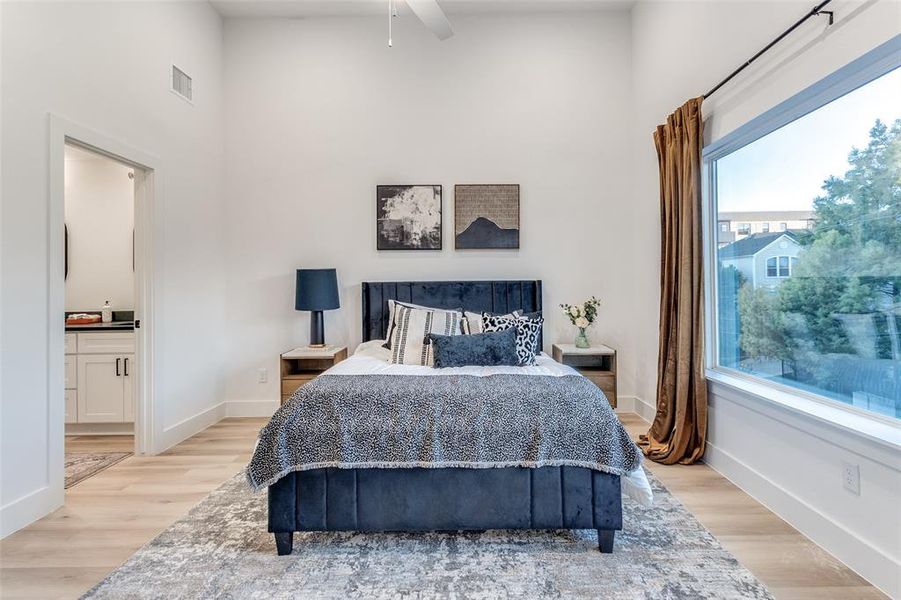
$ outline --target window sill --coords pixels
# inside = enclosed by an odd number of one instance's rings
[[[706,376],[711,385],[712,394],[740,404],[803,431],[888,465],[897,470],[901,446],[901,426],[876,417],[872,417],[787,391],[720,369],[707,369]],[[881,450],[882,458],[872,455],[875,447]]]

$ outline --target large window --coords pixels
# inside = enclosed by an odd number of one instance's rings
[[[761,213],[760,219],[777,225],[751,229],[749,222],[739,224],[738,231],[748,236],[729,240],[720,228],[709,228],[709,257],[716,280],[712,302],[714,366],[778,386],[788,386],[818,397],[901,419],[901,72],[896,58],[865,78],[859,75],[844,90],[831,79],[828,86],[819,86],[812,102],[809,89],[785,105],[797,107],[793,118],[766,115],[704,151],[708,180],[706,199],[713,224],[717,213]]]

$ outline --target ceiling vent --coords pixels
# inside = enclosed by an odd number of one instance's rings
[[[193,95],[192,78],[180,69],[174,65],[172,65],[171,78],[171,87],[172,91],[188,101],[193,102]]]

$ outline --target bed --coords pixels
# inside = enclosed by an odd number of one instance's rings
[[[291,554],[295,531],[433,531],[507,529],[596,529],[600,552],[613,552],[615,531],[622,529],[622,493],[624,489],[642,503],[650,503],[650,488],[640,466],[640,455],[599,390],[574,371],[541,354],[534,367],[464,367],[448,369],[388,364],[382,346],[388,324],[387,303],[391,299],[439,308],[504,313],[519,310],[529,313],[541,311],[541,281],[451,281],[447,282],[363,282],[362,287],[362,343],[355,354],[297,391],[264,428],[247,471],[249,484],[256,489],[268,489],[268,530],[274,534],[278,555]]]

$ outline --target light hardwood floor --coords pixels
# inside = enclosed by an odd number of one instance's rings
[[[248,462],[255,436],[265,419],[226,419],[157,457],[131,457],[74,487],[66,494],[66,506],[0,542],[0,595],[4,598],[77,598],[224,481],[238,472]],[[748,568],[768,586],[776,598],[802,600],[823,599],[860,600],[886,597],[710,468],[703,465],[685,466],[664,466],[648,463],[650,469],[684,505]],[[621,418],[632,435],[643,433],[648,425],[636,416],[625,415]]]
[[[869,583],[711,468],[704,465],[662,465],[645,460],[645,465],[696,518],[747,568],[764,583],[778,600],[865,600],[888,598]],[[648,424],[636,415],[619,415],[633,438],[647,431]]]
[[[0,598],[77,598],[101,580],[142,546],[183,515],[210,492],[239,471],[249,459],[255,438],[266,419],[226,419],[160,455],[152,457],[130,457],[67,490],[65,506],[28,527],[0,541]],[[97,439],[72,439],[66,447],[97,448]],[[108,439],[103,441],[111,449],[123,440]]]

